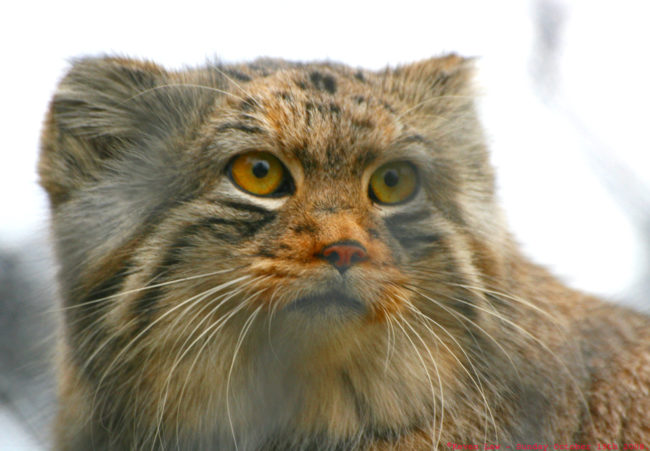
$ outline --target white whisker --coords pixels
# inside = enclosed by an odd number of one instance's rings
[[[226,406],[227,414],[232,436],[236,449],[238,449],[237,439],[232,419],[230,403],[230,395],[229,397],[231,379],[236,359],[244,339],[253,322],[263,306],[259,306],[249,317],[244,324],[238,337],[230,367],[228,373],[226,387]]]
[[[413,330],[407,320],[406,321],[401,315],[396,322],[398,326],[403,332],[419,359],[424,370],[431,390],[433,415],[432,422],[433,429],[435,432],[436,426],[435,422],[436,418],[436,408],[437,404],[434,386],[427,366],[421,354],[412,340],[402,325],[400,319],[403,320],[406,325]],[[441,382],[437,366],[434,359],[431,360],[438,375],[438,379],[440,384],[441,394],[442,396],[442,382]],[[441,400],[441,410],[444,410],[444,404]],[[432,437],[432,445],[434,445],[434,449],[436,449],[435,444]],[[445,414],[441,411],[441,420]],[[425,344],[425,349],[429,352],[428,348]],[[438,433],[439,435],[442,428],[442,422],[441,427]]]

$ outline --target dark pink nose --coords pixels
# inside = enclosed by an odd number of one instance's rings
[[[321,252],[319,256],[324,259],[337,268],[342,274],[353,265],[367,259],[368,257],[366,250],[361,244],[355,241],[343,241],[327,245]]]

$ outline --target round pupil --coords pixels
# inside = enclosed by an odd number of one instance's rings
[[[393,169],[392,169],[385,171],[384,178],[383,176],[385,185],[391,188],[397,185],[399,181],[399,175],[397,171]]]
[[[270,167],[269,163],[268,162],[263,160],[258,160],[260,161],[255,162],[252,168],[252,171],[254,175],[258,178],[263,178],[268,174]]]

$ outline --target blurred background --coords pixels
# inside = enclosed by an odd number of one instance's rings
[[[333,60],[373,70],[451,52],[477,57],[480,109],[497,170],[499,193],[512,230],[528,254],[551,269],[572,286],[648,311],[650,306],[650,87],[649,28],[650,3],[630,0],[608,1],[548,0],[476,1],[322,2],[175,2],[123,1],[97,3],[65,0],[54,2],[16,2],[3,7],[0,28],[3,67],[0,73],[3,105],[0,109],[3,141],[0,151],[0,450],[35,450],[47,448],[48,425],[53,407],[52,375],[49,366],[54,330],[55,289],[52,282],[55,271],[47,244],[47,207],[45,197],[35,181],[40,126],[49,101],[71,58],[86,55],[117,54],[151,59],[171,68],[199,65],[214,57],[230,63],[267,55],[293,60]]]

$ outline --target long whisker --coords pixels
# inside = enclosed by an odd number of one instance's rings
[[[188,327],[193,324],[197,317],[203,313],[214,302],[221,300],[217,306],[212,309],[208,315],[204,315],[202,320],[197,324],[195,326],[193,332],[188,335],[187,338],[181,347],[181,349],[184,347],[201,325],[210,319],[216,312],[219,306],[231,298],[245,291],[246,287],[267,279],[267,277],[256,277],[245,282],[232,291],[221,295],[207,303],[195,313],[189,321],[186,321],[185,327],[178,333],[179,336],[183,336]],[[173,324],[169,328],[173,330],[178,322],[182,319],[182,315],[179,315],[179,317],[175,319]]]
[[[429,347],[422,338],[420,334],[407,322],[406,324],[413,332],[422,344],[426,350],[434,367],[437,377],[440,389],[440,403],[441,407],[440,420],[440,424],[436,441],[433,449],[438,449],[440,444],[441,436],[444,426],[444,415],[445,411],[444,406],[445,406],[444,397],[444,388],[437,363],[432,354]],[[441,343],[444,347],[444,342],[442,342],[432,329],[425,325],[434,338],[437,343]],[[411,311],[418,312],[412,306],[407,303],[408,307]],[[435,421],[435,403],[434,405],[434,423]],[[435,423],[434,425],[434,431],[435,429]]]
[[[52,310],[53,313],[80,308],[85,308],[90,305],[96,304],[107,300],[132,294],[152,289],[175,284],[198,279],[226,273],[236,271],[237,269],[241,269],[242,265],[238,267],[215,271],[171,280],[152,285],[148,285],[138,288],[119,292],[119,293],[85,302],[75,305],[57,308]]]
[[[180,308],[204,294],[202,293],[186,300],[169,309],[141,331],[124,346],[104,371],[98,383],[93,400],[93,405],[94,405],[97,394],[105,379],[110,373],[116,363],[120,361],[121,357],[143,336],[153,327],[169,315]],[[242,276],[238,278],[224,283],[212,288],[212,293],[246,279],[250,278],[250,276]],[[88,360],[88,362],[92,361],[98,354],[111,340],[107,339],[102,346],[98,347]],[[135,320],[131,320],[119,330],[121,331],[125,330],[133,324]]]
[[[270,349],[271,352],[278,362],[280,359],[274,348],[273,344],[272,335],[272,322],[275,315],[279,307],[279,302],[274,302],[275,295],[277,294],[278,288],[277,285],[271,294],[268,302],[271,306],[270,312],[268,316],[268,323],[267,332]]]
[[[450,337],[463,354],[471,367],[476,379],[472,375],[466,367],[452,350],[447,345],[444,341],[439,339],[430,327],[424,323],[422,323],[427,330],[434,335],[436,339],[454,358],[468,376],[480,394],[485,406],[492,421],[495,432],[495,434],[498,434],[495,419],[486,396],[481,379],[480,374],[473,363],[471,358],[466,352],[463,347],[452,334],[447,331],[444,327],[431,318],[425,315],[410,302],[405,300],[407,307],[421,319],[421,320],[432,323]],[[485,433],[487,437],[487,426],[486,424]],[[495,440],[498,442],[498,435]]]
[[[185,381],[181,389],[178,401],[176,407],[176,417],[177,421],[176,428],[176,436],[179,437],[179,428],[180,426],[178,420],[180,416],[180,409],[183,403],[183,398],[194,368],[200,357],[203,351],[212,340],[217,333],[224,327],[227,322],[246,307],[245,303],[240,303],[226,315],[215,322],[205,329],[199,337],[200,338],[208,335],[197,352],[195,357],[192,362],[186,376]],[[189,346],[193,346],[199,341],[195,341]]]
[[[402,321],[413,330],[410,326],[408,321],[406,320],[400,315],[396,323],[402,331],[418,357],[424,370],[431,390],[433,415],[432,422],[433,429],[435,432],[436,426],[435,422],[436,418],[436,406],[437,406],[434,386],[427,366],[421,354],[407,332],[402,325]],[[431,360],[437,372],[441,390],[442,392],[442,385],[438,371],[437,365],[434,359]],[[444,404],[441,403],[441,410],[444,410]],[[444,413],[441,413],[441,418],[443,417]],[[427,347],[425,344],[425,348],[429,352]],[[432,441],[433,443],[433,436]]]
[[[179,356],[175,359],[168,373],[164,386],[164,394],[159,397],[158,402],[158,409],[156,428],[156,435],[160,435],[160,428],[164,418],[165,410],[171,384],[172,376],[178,365],[186,353],[190,350],[191,346]],[[205,303],[203,307],[199,309],[199,312],[204,310],[206,307],[211,306],[214,302],[218,302],[217,306],[213,308],[213,313],[233,296],[232,292],[219,295]],[[174,320],[175,323],[185,316],[186,313],[192,310],[193,306],[202,301],[208,296],[205,296],[185,308],[183,312]],[[182,350],[189,338],[189,337],[181,347]],[[173,331],[173,325],[168,328]],[[240,290],[233,290],[236,294]],[[197,312],[193,319],[199,314]],[[151,356],[152,352],[150,352],[149,359]],[[175,345],[178,341],[176,339]],[[198,325],[195,329],[198,329]],[[208,317],[207,315],[204,319]],[[192,321],[191,319],[188,323]]]
[[[186,281],[234,271],[237,268],[233,268],[226,270],[218,271],[177,279],[154,285],[144,287],[137,289],[129,290],[90,302],[93,303],[106,300],[112,298],[126,295],[130,293],[136,293],[145,290],[162,286],[172,285]],[[102,328],[95,327],[105,322],[106,318],[111,312],[108,310],[85,326],[86,330],[92,330],[85,338],[83,342],[78,347],[85,348],[91,340],[102,332]],[[95,315],[95,311],[91,310],[81,315],[77,316],[72,320],[67,323],[68,327],[73,325],[78,324]],[[135,321],[132,321],[127,324],[123,325],[119,332],[133,325]],[[97,351],[101,351],[106,344],[113,338],[109,337],[108,341],[102,345]],[[89,304],[87,303],[71,307],[85,307]],[[95,356],[91,356],[86,362],[90,362]]]
[[[393,325],[393,320],[390,315],[386,314],[385,317],[387,321],[386,323],[388,327],[386,328],[387,332],[387,337],[386,339],[387,343],[387,347],[386,358],[384,366],[384,374],[388,371],[390,360],[392,355],[395,350],[396,343],[394,326]]]
[[[500,343],[495,338],[476,322],[465,316],[454,311],[454,310],[447,307],[442,303],[418,291],[417,288],[410,285],[405,285],[405,288],[414,293],[433,303],[447,312],[456,318],[458,322],[462,324],[468,330],[467,326],[460,321],[461,319],[470,323],[480,331],[496,345],[506,357],[509,361],[518,378],[521,378],[518,367],[515,363],[510,355]]]
[[[202,337],[207,333],[206,331],[195,338],[188,347],[188,343],[200,328],[202,324],[212,318],[219,308],[231,299],[244,291],[246,287],[263,279],[262,276],[248,281],[232,291],[218,296],[205,304],[202,308],[198,310],[195,314],[187,323],[184,329],[178,335],[183,336],[185,331],[205,309],[211,306],[214,302],[218,302],[217,306],[213,306],[209,313],[197,324],[180,347],[181,352],[175,359],[169,371],[165,384],[165,394],[161,402],[159,400],[159,415],[162,415],[166,402],[173,374],[177,367],[184,358]],[[180,320],[182,313],[175,321],[175,322]],[[174,325],[169,328],[173,329]]]
[[[458,302],[463,303],[483,311],[512,326],[526,335],[542,346],[545,350],[551,354],[556,361],[561,364],[580,393],[583,402],[586,406],[586,399],[579,385],[565,364],[540,340],[531,334],[523,328],[507,318],[501,313],[500,313],[492,306],[492,311],[487,310],[459,298],[451,298]],[[528,302],[512,296],[507,297],[513,300],[518,301],[522,304],[535,310],[554,320],[557,319],[549,313],[537,308],[532,304]],[[521,377],[516,369],[517,367],[507,352],[501,346],[497,344],[507,357],[515,370],[519,378]],[[484,291],[481,287],[477,287],[466,285],[456,284],[466,288],[470,288],[479,291]],[[498,343],[487,332],[483,331],[493,342]],[[436,301],[421,293],[419,294],[435,303]],[[506,295],[503,293],[491,291],[492,294],[499,295]],[[436,303],[443,308],[442,303]],[[591,414],[588,412],[591,421]],[[476,327],[480,326],[474,323]],[[563,334],[564,330],[560,329]]]
[[[134,344],[152,328],[158,323],[175,311],[207,293],[210,294],[218,291],[231,285],[250,278],[250,276],[245,275],[221,284],[197,295],[191,297],[169,309],[149,324],[133,338],[130,341],[125,347],[124,346],[105,371],[106,375],[112,368],[112,367]],[[90,356],[89,361],[93,360],[100,351],[101,351],[102,347],[100,347]],[[119,332],[126,330],[128,327],[121,327]]]
[[[588,403],[580,385],[564,362],[557,356],[555,352],[548,347],[545,343],[522,327],[502,315],[498,315],[493,312],[470,303],[460,298],[455,298],[456,301],[470,305],[474,308],[478,309],[496,317],[500,320],[513,327],[521,333],[532,340],[543,348],[562,368],[578,392],[586,412],[590,419],[591,423],[593,427],[593,419],[589,410],[589,403]]]
[[[249,317],[244,324],[238,338],[231,363],[227,378],[226,389],[226,407],[228,419],[235,448],[238,449],[237,439],[232,419],[230,403],[230,395],[229,397],[231,379],[236,359],[244,339],[248,332],[253,322],[262,308],[264,306],[260,305]]]
[[[552,312],[545,310],[529,301],[517,296],[512,295],[496,289],[493,286],[487,287],[451,282],[445,282],[451,285],[492,295],[502,300],[505,299],[511,300],[538,312],[554,321],[558,319]],[[433,271],[426,268],[407,266],[410,272],[414,274],[420,274],[425,277],[450,275],[454,276],[458,274],[449,271],[437,270]],[[502,281],[497,278],[472,271],[466,273],[474,278],[480,278],[492,281],[498,286]],[[554,306],[542,298],[534,299],[536,303],[546,305],[550,308]]]
[[[508,299],[523,305],[545,316],[553,321],[557,321],[557,317],[546,311],[540,308],[534,304],[525,300],[522,298],[514,296],[501,292],[489,289],[482,287],[463,284],[453,283],[449,283],[449,285],[456,286],[463,288],[474,290],[494,295],[499,297]]]
[[[194,368],[199,358],[209,343],[211,343],[214,337],[228,322],[232,318],[238,313],[247,307],[247,303],[257,295],[264,291],[264,289],[262,289],[249,296],[238,304],[234,309],[204,330],[190,346],[190,347],[194,346],[198,339],[206,335],[207,336],[198,351],[190,366],[179,396],[179,401],[177,404],[177,409],[176,416],[177,420],[176,431],[176,435],[179,436],[179,425],[178,420],[183,397]]]

